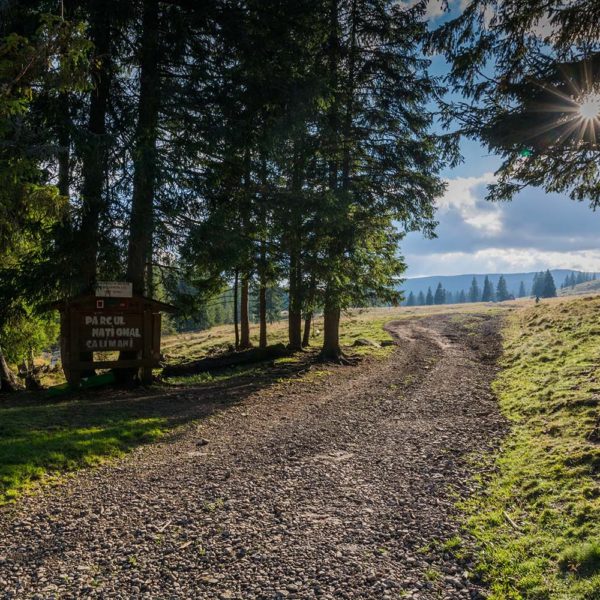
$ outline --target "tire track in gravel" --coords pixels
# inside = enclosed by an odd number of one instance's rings
[[[388,324],[400,348],[386,361],[365,360],[360,366],[333,368],[330,375],[285,383],[250,394],[246,400],[161,443],[139,449],[117,464],[78,474],[69,484],[23,500],[17,507],[0,513],[0,598],[95,598],[380,599],[384,598],[455,599],[480,598],[483,591],[465,574],[465,567],[440,549],[424,553],[425,546],[450,538],[459,530],[454,507],[455,493],[465,496],[473,490],[469,478],[478,467],[466,458],[495,449],[506,428],[490,389],[499,350],[498,319],[469,316],[467,325],[456,318],[440,316]],[[210,442],[199,446],[201,437]]]

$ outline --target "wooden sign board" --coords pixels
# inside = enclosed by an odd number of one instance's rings
[[[140,369],[142,382],[149,384],[152,380],[152,369],[158,367],[160,362],[161,311],[174,312],[174,307],[157,301],[139,296],[117,297],[80,296],[55,303],[51,306],[61,311],[61,358],[64,372],[69,383],[76,385],[80,382],[82,375],[95,369]],[[115,352],[122,352],[117,360],[95,359],[94,353]]]
[[[79,337],[80,351],[110,351],[133,350],[138,351],[143,349],[143,338],[144,334],[143,315],[111,310],[80,313],[81,321],[79,325],[80,332]]]
[[[133,296],[132,289],[132,282],[104,281],[99,281],[96,286],[96,296],[99,297],[126,298],[130,298]]]

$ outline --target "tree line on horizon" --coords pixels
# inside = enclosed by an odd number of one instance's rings
[[[453,293],[443,287],[440,281],[436,288],[434,293],[429,286],[426,293],[420,291],[416,295],[412,290],[408,295],[403,304],[407,306],[454,304],[480,302],[501,302],[517,298],[521,298],[529,296],[543,298],[555,297],[557,292],[553,276],[549,270],[535,274],[530,293],[528,295],[524,281],[520,281],[517,293],[509,292],[505,277],[501,275],[495,287],[486,274],[482,287],[474,276],[468,290],[462,290]],[[588,281],[595,279],[595,275],[586,273],[573,273],[566,277],[568,281],[577,280],[577,282]]]
[[[430,286],[425,294],[422,290],[417,294],[411,291],[404,302],[404,306],[438,305],[445,304],[456,304],[474,302],[484,302],[497,301],[499,302],[515,298],[514,294],[509,293],[505,278],[501,275],[495,288],[486,274],[483,284],[481,288],[478,281],[474,276],[468,290],[461,290],[457,292],[453,292],[444,288],[440,281],[433,293]],[[526,296],[524,284],[521,280],[518,297],[522,297]]]
[[[591,281],[595,281],[597,277],[596,273],[592,272],[572,272],[566,276],[563,282],[560,287],[563,289],[573,288],[577,285]]]

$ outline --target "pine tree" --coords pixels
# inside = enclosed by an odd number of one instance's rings
[[[518,297],[521,298],[526,297],[527,295],[525,285],[523,281],[521,281],[519,286]]]
[[[446,295],[445,291],[441,283],[442,282],[439,282],[434,296],[434,304],[439,305],[443,304],[445,303]]]
[[[555,283],[551,273],[548,269],[543,277],[542,282],[543,280],[543,286],[542,290],[541,297],[547,298],[556,297],[557,293]]]
[[[479,287],[477,281],[475,277],[473,277],[469,291],[469,302],[477,302],[481,300],[481,296]]]
[[[532,286],[531,295],[533,297],[543,297],[545,288],[545,275],[543,271],[535,274]]]
[[[501,302],[510,299],[510,295],[508,291],[506,281],[503,275],[500,275],[497,286],[496,293],[496,301]]]
[[[49,179],[49,165],[58,160],[57,142],[46,137],[53,129],[48,126],[56,121],[54,109],[61,95],[83,90],[89,65],[86,59],[91,47],[83,34],[85,30],[83,24],[43,12],[56,7],[37,3],[3,3],[0,7],[0,32],[2,55],[0,70],[0,215],[0,391],[12,391],[21,386],[7,363],[41,351],[41,346],[53,343],[56,332],[52,319],[40,315],[36,309],[54,295],[66,291],[70,270],[62,268],[64,263],[70,264],[77,256],[56,255],[58,246],[55,235],[67,221],[68,209],[65,198]]]
[[[485,277],[481,300],[483,302],[490,302],[494,300],[494,290],[492,285],[487,275]]]
[[[428,289],[425,302],[426,305],[433,305],[434,303],[434,298],[430,287],[428,287]]]
[[[402,267],[394,258],[392,247],[398,242],[397,229],[431,232],[434,199],[442,192],[443,185],[437,174],[448,149],[441,140],[430,135],[431,114],[427,113],[424,102],[434,91],[431,78],[426,77],[419,59],[419,45],[428,33],[423,19],[425,7],[421,2],[410,8],[383,0],[376,0],[366,3],[355,0],[331,0],[328,4],[328,37],[326,49],[327,96],[322,104],[326,107],[320,119],[320,145],[317,168],[322,178],[319,188],[325,191],[320,220],[323,230],[324,306],[324,336],[321,357],[327,361],[343,358],[339,342],[339,311],[357,301],[356,293],[377,286],[377,293],[382,296]],[[365,258],[374,262],[366,269]],[[413,159],[415,152],[420,156],[418,162]],[[407,68],[412,75],[406,79]],[[373,272],[381,276],[373,279]]]
[[[406,304],[406,306],[415,306],[415,302],[416,302],[414,293],[411,291],[409,294]]]

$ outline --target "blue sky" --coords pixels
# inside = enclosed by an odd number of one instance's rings
[[[408,265],[407,276],[445,275],[469,273],[537,271],[548,268],[569,268],[590,271],[600,271],[600,249],[598,245],[600,215],[591,211],[587,204],[571,201],[567,195],[547,194],[542,190],[533,188],[524,190],[510,203],[493,203],[485,202],[486,186],[494,180],[494,172],[500,165],[499,158],[492,155],[476,141],[463,140],[461,147],[464,160],[457,168],[447,170],[442,174],[448,185],[446,193],[438,202],[437,218],[439,222],[436,239],[428,240],[415,233],[407,235],[400,247]],[[431,19],[440,19],[441,11],[437,0],[431,0],[430,5]],[[438,56],[431,66],[437,75],[446,69],[443,62]],[[451,4],[454,12],[459,9],[462,0],[454,0]]]

